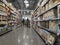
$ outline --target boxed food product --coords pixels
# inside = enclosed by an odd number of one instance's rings
[[[46,28],[49,29],[49,21],[47,21],[46,24]]]
[[[43,21],[45,19],[46,21],[49,17],[49,12],[48,12],[43,15]]]
[[[49,2],[49,7],[50,9],[53,5],[53,1],[51,0]]]
[[[58,18],[60,18],[60,4],[58,7]]]
[[[60,0],[56,0],[59,2],[60,2]]]
[[[41,12],[40,10],[41,10],[39,6],[38,11],[40,16]]]
[[[43,29],[40,29],[40,27],[38,32],[41,36],[42,35]]]
[[[57,1],[58,0],[52,0],[53,2],[53,3]]]
[[[56,21],[50,21],[49,24],[49,29],[52,31],[56,32],[57,25]]]
[[[56,18],[54,12],[54,10],[51,10],[50,12],[49,19],[51,19]]]
[[[45,22],[41,22],[40,25],[44,27],[46,27]]]
[[[50,35],[50,33],[44,30],[42,30],[42,35],[41,35],[46,42],[49,37]]]
[[[51,35],[50,35],[47,41],[52,45],[54,44],[55,38]]]

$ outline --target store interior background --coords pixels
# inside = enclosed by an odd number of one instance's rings
[[[33,38],[33,37],[37,37],[37,35],[42,39],[43,42],[44,42],[44,44],[46,44],[46,45],[60,45],[60,0],[0,0],[0,35],[3,35],[7,33],[8,34],[8,32],[9,32],[13,30],[13,31],[17,31],[14,35],[16,35],[17,38],[17,34],[16,33],[21,34],[20,36],[22,35],[21,33],[18,33],[18,31],[25,32],[23,33],[24,35],[23,36],[25,35],[28,35],[30,33],[30,36]],[[28,18],[29,22],[27,21],[24,23],[24,20],[27,20]],[[30,32],[30,29],[31,31],[33,30],[33,32],[36,32],[34,34],[32,32]],[[37,34],[36,36],[34,36],[34,34],[36,33]],[[34,38],[35,39],[35,42],[38,38]],[[18,28],[19,28],[19,30],[17,31]],[[23,27],[20,29],[20,27]],[[11,38],[14,37],[12,36]],[[29,29],[29,31],[27,29]],[[37,44],[39,41],[38,41]],[[23,43],[24,44],[25,42]],[[33,44],[34,45],[35,43]],[[12,34],[13,35],[13,33]],[[3,43],[2,44],[3,45]],[[23,19],[24,19],[24,20]],[[28,33],[29,32],[29,33]],[[27,34],[26,34],[27,33]],[[32,33],[32,34],[31,34]],[[33,35],[32,35],[33,34]],[[2,39],[2,38],[1,38]],[[3,39],[4,40],[4,39]],[[30,39],[29,39],[30,40]],[[0,40],[1,41],[1,40]],[[26,41],[26,40],[25,40]],[[41,43],[41,42],[40,42]],[[5,43],[6,44],[6,43]],[[13,43],[12,43],[13,44]]]
[[[38,2],[38,0],[6,0],[11,3],[12,3],[12,4],[16,9],[21,11],[22,17],[22,18],[26,18],[24,17],[31,19],[31,11],[35,9]],[[26,5],[27,5],[27,6],[26,7]]]

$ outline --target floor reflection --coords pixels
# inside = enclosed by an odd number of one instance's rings
[[[14,30],[0,37],[0,45],[45,45],[38,35],[32,30],[29,28],[25,26],[23,26],[21,27],[16,30]]]

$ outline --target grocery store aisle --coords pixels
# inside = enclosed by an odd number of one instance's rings
[[[0,45],[45,45],[38,35],[32,30],[29,28],[25,26],[23,26],[21,27],[16,30],[14,30],[2,36],[0,36]]]

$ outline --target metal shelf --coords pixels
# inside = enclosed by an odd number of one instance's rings
[[[38,17],[41,16],[51,10],[59,5],[60,5],[60,2],[58,3],[49,9],[40,14]]]
[[[42,7],[47,4],[50,0],[48,0]]]
[[[56,21],[60,20],[60,18],[52,18],[54,19],[49,19],[39,20],[42,21]]]
[[[5,7],[6,5],[10,10],[14,11],[14,10],[7,6],[4,2],[2,1],[0,1],[4,4],[5,4]]]
[[[57,33],[51,30],[41,26],[38,26],[38,28],[40,28],[46,31],[51,33],[52,34],[58,35],[57,34]]]
[[[60,18],[52,18],[54,19],[50,19],[38,20],[33,20],[37,22],[44,21],[56,21],[60,20]]]
[[[51,45],[50,42],[49,42],[43,38],[41,34],[34,28],[33,27],[34,30],[40,37],[46,45]],[[46,31],[45,29],[44,31]],[[47,30],[47,32],[48,32],[48,31]],[[54,40],[54,42],[55,42],[55,41]],[[47,42],[47,43],[46,44],[46,42]]]
[[[33,11],[35,12],[39,7],[40,6],[36,7],[37,8]]]
[[[4,6],[6,6],[12,11],[16,14],[17,14],[16,11],[15,13],[13,9],[12,9],[3,2],[4,1],[0,1],[4,4],[6,5]],[[1,4],[0,6],[1,6],[5,8],[6,10],[7,8],[3,6]]]
[[[46,42],[42,37],[36,30],[37,29],[33,28],[34,30],[42,40],[45,44],[46,45]]]

